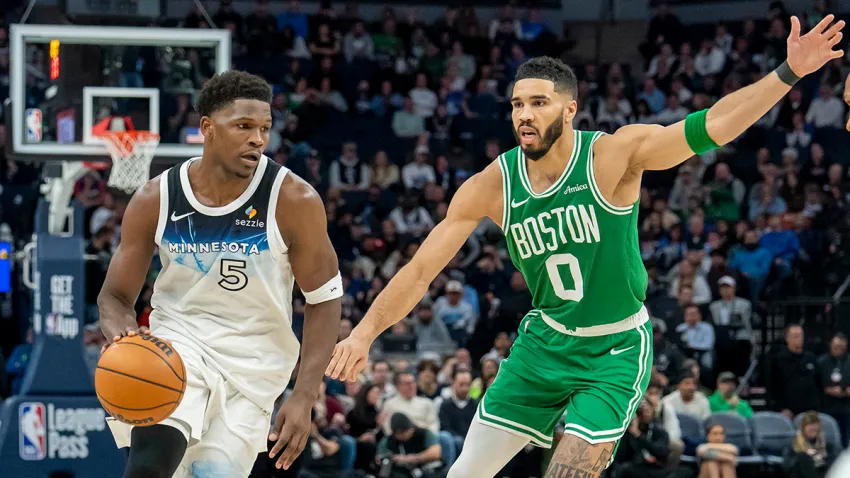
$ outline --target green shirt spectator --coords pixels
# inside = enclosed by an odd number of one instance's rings
[[[752,417],[753,411],[750,405],[734,393],[737,386],[737,378],[733,373],[727,371],[720,374],[717,381],[717,389],[714,394],[708,397],[709,406],[712,413],[723,412],[735,412],[744,418],[748,419]]]

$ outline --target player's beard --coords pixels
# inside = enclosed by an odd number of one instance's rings
[[[539,160],[547,154],[556,141],[560,138],[563,133],[563,118],[564,108],[558,116],[546,129],[545,132],[541,137],[538,130],[538,137],[540,141],[540,147],[531,146],[526,148],[522,146],[521,138],[517,128],[514,128],[513,132],[516,140],[526,157],[534,161]],[[521,123],[520,126],[527,126]]]

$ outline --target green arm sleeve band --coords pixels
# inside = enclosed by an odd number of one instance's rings
[[[713,141],[706,130],[706,116],[709,109],[705,109],[700,111],[689,114],[685,120],[685,134],[686,140],[689,146],[694,153],[700,155],[719,148],[720,146]]]

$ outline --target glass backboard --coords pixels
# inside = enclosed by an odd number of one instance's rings
[[[231,69],[230,32],[226,30],[48,25],[12,25],[10,32],[10,101],[5,112],[8,152],[18,159],[48,161],[100,161],[109,157],[98,134],[106,130],[125,129],[149,130],[160,134],[161,138],[154,161],[175,162],[201,154],[203,139],[198,129],[199,117],[194,108],[196,97],[204,81],[213,75]]]

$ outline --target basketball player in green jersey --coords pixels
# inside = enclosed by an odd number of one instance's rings
[[[528,282],[534,309],[521,321],[518,337],[494,382],[482,399],[460,455],[448,473],[448,478],[491,478],[527,443],[550,448],[555,424],[566,413],[565,435],[557,447],[545,476],[552,478],[598,477],[611,461],[617,443],[624,433],[637,433],[633,419],[650,377],[653,338],[643,303],[648,279],[639,252],[637,221],[641,175],[646,170],[664,170],[734,139],[766,113],[788,92],[796,81],[844,53],[832,49],[840,40],[844,22],[834,23],[831,14],[802,37],[798,18],[792,18],[792,29],[787,42],[788,60],[756,83],[726,96],[712,107],[671,126],[629,125],[610,135],[573,130],[572,121],[576,113],[576,77],[562,62],[546,57],[529,60],[518,69],[511,99],[513,125],[519,147],[507,152],[462,185],[453,197],[445,220],[436,226],[409,264],[399,270],[348,338],[337,345],[326,373],[333,378],[354,379],[367,363],[370,345],[377,336],[409,313],[438,274],[485,216],[502,225],[512,261]]]

